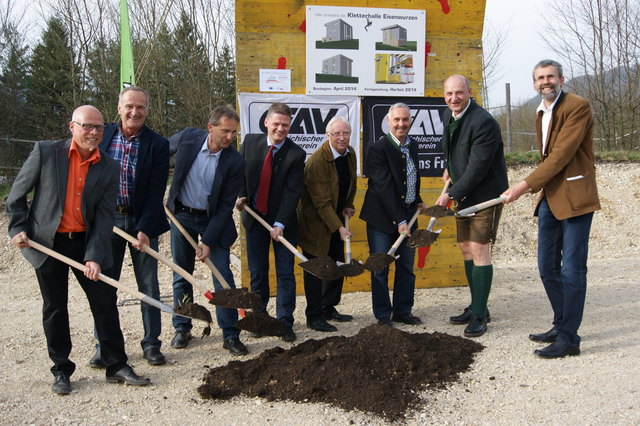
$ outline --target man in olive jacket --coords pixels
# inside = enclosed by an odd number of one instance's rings
[[[537,110],[536,129],[541,162],[537,168],[522,181],[505,191],[506,203],[514,201],[527,191],[541,192],[535,212],[538,217],[538,267],[543,284],[553,310],[553,327],[547,332],[529,335],[530,340],[551,344],[547,347],[535,350],[535,354],[543,358],[558,358],[570,355],[580,355],[580,338],[577,332],[582,320],[586,293],[586,283],[588,243],[593,212],[600,209],[595,173],[592,133],[593,121],[588,101],[576,95],[562,92],[564,79],[561,65],[556,61],[542,59],[533,69],[533,88],[541,94],[542,100]]]
[[[349,145],[351,130],[348,120],[340,116],[335,116],[329,121],[326,133],[328,140],[307,160],[304,171],[304,187],[298,207],[299,243],[306,257],[311,258],[327,255],[333,259],[344,262],[344,240],[351,235],[344,225],[344,216],[353,217],[355,210],[353,203],[356,191],[356,158],[354,149]],[[304,276],[305,293],[307,302],[306,314],[308,327],[318,331],[337,331],[336,327],[326,321],[335,320],[339,322],[352,321],[352,316],[339,313],[335,307],[340,301],[343,282],[343,278],[330,281],[324,281],[305,271]]]

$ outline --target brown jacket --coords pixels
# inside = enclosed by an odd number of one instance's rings
[[[537,139],[542,163],[525,180],[535,192],[542,190],[539,202],[546,196],[550,208],[555,217],[561,220],[589,213],[600,209],[595,173],[594,155],[592,135],[593,122],[589,104],[585,99],[573,94],[561,92],[560,98],[553,109],[550,127],[547,135],[548,139],[544,153],[542,149],[542,133],[541,128],[542,112],[539,113],[536,121]]]
[[[304,173],[304,186],[297,209],[299,233],[299,244],[303,250],[315,256],[321,256],[328,254],[331,234],[343,226],[344,220],[336,214],[339,190],[338,174],[334,162],[333,154],[328,141],[325,141],[323,145],[313,153],[305,164]],[[356,157],[354,149],[349,145],[348,161],[350,180],[350,184],[345,204],[345,208],[354,208],[353,204],[356,191]]]

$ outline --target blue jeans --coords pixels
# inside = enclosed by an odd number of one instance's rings
[[[580,339],[577,332],[582,320],[586,293],[586,284],[588,244],[593,212],[568,219],[559,220],[554,217],[545,198],[541,202],[538,212],[538,266],[542,282],[552,307],[554,315],[553,324],[558,332],[558,340],[571,345],[579,345]]]
[[[251,291],[259,294],[263,302],[263,307],[259,312],[265,312],[269,298],[269,248],[273,244],[277,280],[276,295],[276,317],[288,327],[292,327],[294,320],[293,314],[296,303],[296,285],[294,273],[294,255],[281,243],[272,240],[269,231],[256,222],[246,231],[247,255],[251,281]],[[284,229],[284,237],[293,245],[297,245],[297,232],[292,226]]]
[[[390,268],[386,267],[382,271],[371,271],[372,299],[372,306],[374,315],[377,319],[389,317],[393,314],[410,314],[412,309],[414,300],[415,276],[413,271],[414,261],[414,251],[407,246],[405,237],[395,254],[400,256],[395,262],[395,269],[393,299],[393,304],[389,296],[388,276]],[[367,235],[370,254],[387,252],[399,236],[397,232],[387,233],[367,224]],[[411,217],[415,210],[410,212]]]
[[[113,257],[113,266],[103,274],[119,281],[125,250],[128,244],[139,291],[159,301],[160,295],[156,259],[134,248],[118,235],[114,233],[111,240]],[[159,309],[146,303],[142,302],[141,307],[144,334],[141,344],[143,351],[153,348],[161,348],[161,342],[158,337],[161,333],[161,315]],[[116,213],[115,218],[115,226],[127,232],[135,237],[133,216]],[[150,248],[158,251],[158,238],[150,238]]]
[[[178,228],[172,223],[170,232],[173,261],[188,272],[193,273],[195,265],[195,250],[183,236]],[[205,213],[199,214],[184,211],[175,213],[180,224],[184,227],[194,240],[198,242],[198,237],[204,233],[209,222],[209,218]],[[241,331],[234,326],[238,320],[238,313],[237,309],[222,307],[215,305],[217,324],[222,330],[224,339],[238,338]],[[210,260],[219,271],[231,288],[235,288],[233,275],[229,265],[229,251],[218,244],[210,246]],[[184,301],[194,301],[192,284],[174,271],[173,276],[173,302],[175,307]],[[190,331],[192,327],[191,319],[173,315],[172,322],[176,331]],[[216,278],[212,277],[215,291],[221,291],[223,287]]]

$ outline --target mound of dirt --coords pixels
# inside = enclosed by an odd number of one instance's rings
[[[317,402],[331,404],[346,410],[359,410],[375,414],[388,420],[395,420],[403,417],[407,409],[419,401],[420,391],[428,387],[440,387],[457,379],[460,373],[467,370],[473,361],[473,355],[483,349],[482,345],[467,339],[440,333],[411,334],[388,326],[372,325],[362,329],[357,335],[351,337],[335,336],[319,340],[308,340],[288,350],[278,347],[267,350],[254,359],[245,362],[233,361],[225,366],[214,368],[209,371],[198,391],[203,398],[226,399],[241,395],[264,398],[268,400],[289,400],[299,402]]]

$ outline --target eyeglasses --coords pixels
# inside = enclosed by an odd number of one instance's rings
[[[83,130],[90,132],[94,129],[99,132],[100,132],[104,131],[104,127],[106,127],[102,124],[96,124],[82,123],[75,121],[72,122],[74,123],[81,126]]]
[[[335,137],[349,137],[351,133],[352,132],[348,131],[346,132],[329,132],[329,134]]]

